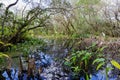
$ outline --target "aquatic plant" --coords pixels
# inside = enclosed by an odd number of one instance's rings
[[[105,57],[104,59],[103,55],[101,55],[98,53],[94,52],[90,52],[86,50],[81,50],[83,51],[75,51],[71,52],[70,56],[67,56],[69,57],[65,59],[65,63],[64,63],[67,67],[72,72],[74,76],[72,77],[77,78],[78,76],[78,78],[83,76],[85,79],[85,80],[89,80],[90,78],[90,74],[93,74],[103,67],[103,66],[105,63]],[[99,50],[101,50],[100,48]]]

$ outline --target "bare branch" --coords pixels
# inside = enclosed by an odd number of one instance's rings
[[[25,9],[26,9],[30,2],[28,2],[25,6],[23,10],[22,11],[22,18],[24,18],[23,14],[24,14]]]
[[[16,5],[19,0],[15,0],[17,1],[11,4],[6,7],[5,15],[7,16],[9,8],[15,5]]]

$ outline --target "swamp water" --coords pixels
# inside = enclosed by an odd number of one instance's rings
[[[69,42],[66,39],[63,44],[63,41],[62,44],[57,44],[60,42],[58,41],[59,42],[52,40],[54,41],[46,41],[48,44],[44,49],[43,51],[39,49],[39,48],[34,51],[32,51],[29,55],[28,57],[27,55],[27,59],[26,61],[26,57],[21,56],[17,57],[19,60],[19,64],[18,68],[14,68],[14,66],[13,65],[10,69],[6,69],[1,72],[1,76],[2,76],[0,80],[75,80],[77,79],[73,79],[72,73],[68,72],[65,71],[63,67],[64,60],[65,56],[66,58],[67,56],[74,43],[74,42],[75,41]],[[101,70],[103,71],[99,71],[96,73],[91,75],[91,79],[89,80],[107,80],[106,78],[106,74],[105,70]],[[117,80],[117,76],[113,76],[112,74],[112,76],[108,76],[108,80]],[[85,80],[84,77],[79,77],[79,79],[77,80]],[[68,43],[69,45],[69,47],[68,48]],[[71,43],[73,43],[73,44],[69,44]],[[111,75],[111,73],[108,74]]]

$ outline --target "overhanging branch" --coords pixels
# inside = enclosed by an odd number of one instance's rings
[[[24,32],[29,31],[40,27],[44,27],[46,25],[44,24],[40,25],[37,25],[33,27],[26,29],[20,33],[26,33]]]

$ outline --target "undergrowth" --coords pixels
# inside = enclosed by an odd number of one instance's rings
[[[74,79],[79,79],[79,77],[83,77],[86,79],[84,80],[88,80],[90,79],[90,75],[93,74],[99,70],[102,69],[102,68],[105,64],[105,59],[103,53],[102,55],[102,50],[105,48],[97,48],[97,50],[95,51],[93,51],[93,48],[95,48],[95,45],[91,45],[93,46],[88,47],[88,49],[79,51],[80,50],[76,51],[75,50],[71,52],[69,56],[66,58],[65,59],[65,64],[64,62],[65,68],[66,71],[66,67],[68,71],[72,72],[73,78]]]

